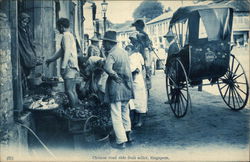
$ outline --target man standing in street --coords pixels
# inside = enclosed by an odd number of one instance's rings
[[[144,31],[145,24],[144,24],[143,20],[137,20],[131,25],[135,27],[138,32],[136,36],[137,38],[137,43],[139,47],[139,51],[142,55],[144,59],[146,72],[146,84],[148,93],[149,95],[149,90],[150,90],[152,85],[151,81],[152,67],[151,69],[152,63],[151,55],[150,53],[152,50],[152,42],[149,38],[148,34]]]
[[[62,58],[61,63],[61,74],[64,80],[64,83],[65,91],[69,99],[71,107],[75,107],[79,102],[77,93],[76,92],[76,83],[75,79],[79,72],[78,62],[76,44],[74,36],[71,34],[69,30],[70,24],[69,20],[65,18],[60,18],[57,22],[57,28],[59,32],[63,35],[61,43],[61,48],[50,58],[46,60],[46,63],[48,67],[51,62],[53,62],[59,58]]]
[[[180,50],[180,49],[177,43],[175,34],[171,31],[170,31],[163,37],[166,38],[166,42],[168,43],[167,58],[169,61],[169,58],[173,57],[173,55],[178,53]]]
[[[126,143],[131,143],[130,133],[131,129],[131,124],[128,105],[128,101],[134,97],[132,85],[132,74],[130,68],[129,58],[125,50],[118,47],[116,37],[116,31],[107,31],[102,39],[103,41],[103,45],[105,50],[108,54],[105,65],[104,64],[104,69],[107,73],[109,75],[106,83],[105,98],[105,102],[110,103],[111,111],[111,115],[113,127],[115,133],[116,139],[116,143],[114,147],[119,149],[123,149],[126,147]]]
[[[169,63],[169,59],[170,61],[172,57],[179,52],[179,47],[177,43],[175,34],[171,31],[170,31],[163,37],[167,39],[166,40],[168,44],[167,55],[167,59],[165,67],[165,73],[167,74],[168,67],[167,66]],[[163,103],[167,104],[170,104],[174,102],[175,101],[167,101]],[[170,91],[172,94],[173,89],[171,87]],[[171,85],[174,83],[170,82]]]

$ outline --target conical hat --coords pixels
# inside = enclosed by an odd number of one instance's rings
[[[95,34],[94,36],[89,40],[98,42],[99,40]]]

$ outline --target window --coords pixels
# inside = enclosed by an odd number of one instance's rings
[[[162,24],[158,24],[158,27],[159,35],[163,34],[162,33]]]
[[[172,30],[175,35],[179,45],[182,47],[186,44],[188,43],[189,31],[188,25],[188,21],[186,19],[186,21],[178,23],[175,24],[172,29],[174,30]]]
[[[200,21],[199,26],[199,39],[207,38],[208,37],[206,31],[204,24],[201,18],[200,20],[199,23]]]
[[[154,43],[157,44],[157,38],[155,37],[154,39]]]
[[[249,23],[249,17],[244,17],[244,23],[247,24]]]
[[[159,37],[159,42],[162,43],[162,37]]]
[[[211,9],[201,10],[200,9],[199,14],[201,18],[200,22],[203,22],[207,33],[208,41],[218,40],[225,39],[230,37],[231,26],[230,26],[232,19],[232,15],[231,17],[232,11],[232,9],[222,8],[223,9],[217,8],[219,9]],[[240,21],[242,21],[241,19]]]
[[[238,21],[238,17],[236,15],[234,18],[234,21],[237,25]]]

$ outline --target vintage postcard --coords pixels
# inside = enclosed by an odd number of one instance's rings
[[[88,161],[129,161],[249,161],[249,129],[250,113],[249,90],[250,73],[249,68],[249,26],[250,0],[0,0],[0,162],[39,161],[69,161],[73,162]]]

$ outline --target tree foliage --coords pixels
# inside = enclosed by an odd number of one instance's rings
[[[163,8],[164,8],[162,4],[156,0],[144,0],[135,10],[133,13],[133,18],[136,19],[144,18],[144,17],[148,19],[146,20],[150,20],[162,14],[163,12]]]

